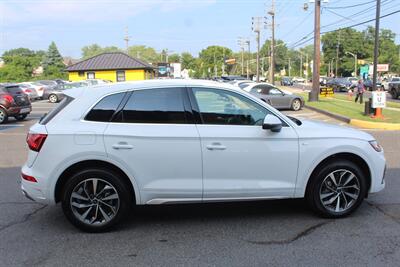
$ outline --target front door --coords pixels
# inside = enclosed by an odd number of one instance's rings
[[[234,92],[221,89],[205,88],[192,88],[192,103],[199,112],[203,123],[197,125],[201,140],[201,147],[203,155],[203,200],[271,198],[292,197],[295,188],[298,164],[298,138],[295,130],[284,122],[284,126],[280,132],[276,133],[262,129],[262,124],[265,116],[272,113],[267,109],[244,95]]]
[[[201,201],[202,193],[202,171],[200,141],[198,132],[195,125],[188,117],[183,99],[187,98],[184,88],[161,88],[157,89],[134,90],[126,104],[113,121],[109,125],[104,134],[106,151],[111,158],[124,164],[134,178],[139,188],[142,204],[156,204],[185,201]]]

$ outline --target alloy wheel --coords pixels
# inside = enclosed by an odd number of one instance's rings
[[[301,108],[301,104],[299,100],[297,99],[295,99],[292,104],[293,110],[297,111],[298,110]]]
[[[3,123],[6,117],[6,115],[3,109],[0,108],[0,123]]]
[[[113,219],[117,215],[120,203],[119,195],[116,189],[108,182],[99,178],[89,178],[76,185],[71,194],[70,201],[71,210],[77,219],[85,224],[92,225],[102,225],[107,223]]]
[[[52,103],[56,103],[57,101],[57,96],[55,95],[50,95],[49,97],[49,101]]]
[[[344,169],[340,169],[332,172],[326,176],[321,185],[320,192],[320,200],[323,206],[328,210],[335,213],[341,213],[346,211],[352,207],[357,201],[360,195],[360,184],[359,179],[353,172]]]

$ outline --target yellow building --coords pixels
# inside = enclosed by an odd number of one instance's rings
[[[69,81],[78,81],[88,79],[100,79],[109,80],[113,82],[117,82],[149,79],[154,78],[154,67],[151,65],[121,52],[108,52],[84,60],[71,65],[66,68],[69,74]]]

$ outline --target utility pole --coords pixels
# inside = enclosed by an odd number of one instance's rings
[[[248,48],[248,52],[247,67],[247,79],[249,79],[249,62],[251,57],[250,48],[250,40],[246,40],[245,43],[247,44]]]
[[[288,62],[288,76],[291,77],[291,60],[289,57]]]
[[[303,67],[302,54],[300,54],[300,71],[299,69],[300,73],[300,76],[302,79],[303,75]]]
[[[380,13],[380,7],[381,1],[379,0],[377,0],[376,7],[376,11],[375,30],[375,34],[374,53],[373,72],[373,90],[376,90],[377,76],[377,66],[378,62],[379,44],[379,33]]]
[[[126,53],[128,53],[129,47],[129,42],[131,38],[131,36],[129,36],[128,27],[126,27],[125,30],[125,35],[124,40],[126,44]]]
[[[306,76],[305,74],[306,78],[306,84],[308,84],[308,68],[309,64],[308,57],[308,52],[306,55]],[[318,79],[319,81],[319,78]]]
[[[339,29],[339,33],[337,42],[336,57],[336,61],[335,74],[335,78],[337,78],[338,74],[338,67],[339,55],[340,39],[341,35],[341,31]]]
[[[260,75],[259,71],[260,59],[259,55],[260,47],[260,33],[261,29],[262,17],[252,17],[252,29],[256,34],[257,49],[256,68],[256,81],[259,82]]]
[[[238,42],[239,45],[241,49],[241,74],[243,77],[244,73],[244,51],[245,41],[243,37],[239,37]]]
[[[320,86],[319,82],[320,76],[320,16],[321,0],[315,0],[314,19],[314,52],[312,80],[312,89],[309,95],[309,101],[318,101],[319,94],[320,90]],[[308,61],[307,63],[307,77],[308,75]]]
[[[270,62],[270,66],[269,79],[270,83],[274,84],[274,67],[275,63],[274,52],[274,46],[275,40],[274,36],[275,28],[275,5],[274,0],[270,0],[272,1],[271,6],[271,10],[267,13],[270,15],[271,15],[271,49]]]

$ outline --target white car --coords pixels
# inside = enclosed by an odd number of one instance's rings
[[[46,87],[46,86],[37,82],[24,82],[20,83],[20,84],[28,86],[35,89],[36,92],[39,98],[41,98],[43,96],[44,90]]]
[[[294,83],[305,83],[306,81],[307,80],[301,77],[293,77],[292,80]]]
[[[241,89],[242,89],[252,84],[254,84],[256,83],[250,80],[236,80],[229,83]]]
[[[368,194],[378,192],[384,188],[385,160],[383,150],[370,134],[356,130],[307,120],[300,121],[284,115],[264,102],[241,90],[227,84],[192,80],[150,80],[137,82],[129,82],[98,86],[96,90],[85,87],[67,90],[65,99],[39,122],[32,126],[27,137],[29,149],[28,160],[22,168],[21,187],[24,194],[34,201],[49,204],[61,203],[66,217],[76,226],[86,231],[95,232],[107,230],[121,220],[132,205],[296,198],[306,198],[312,209],[323,216],[335,218],[345,216],[353,212]]]

